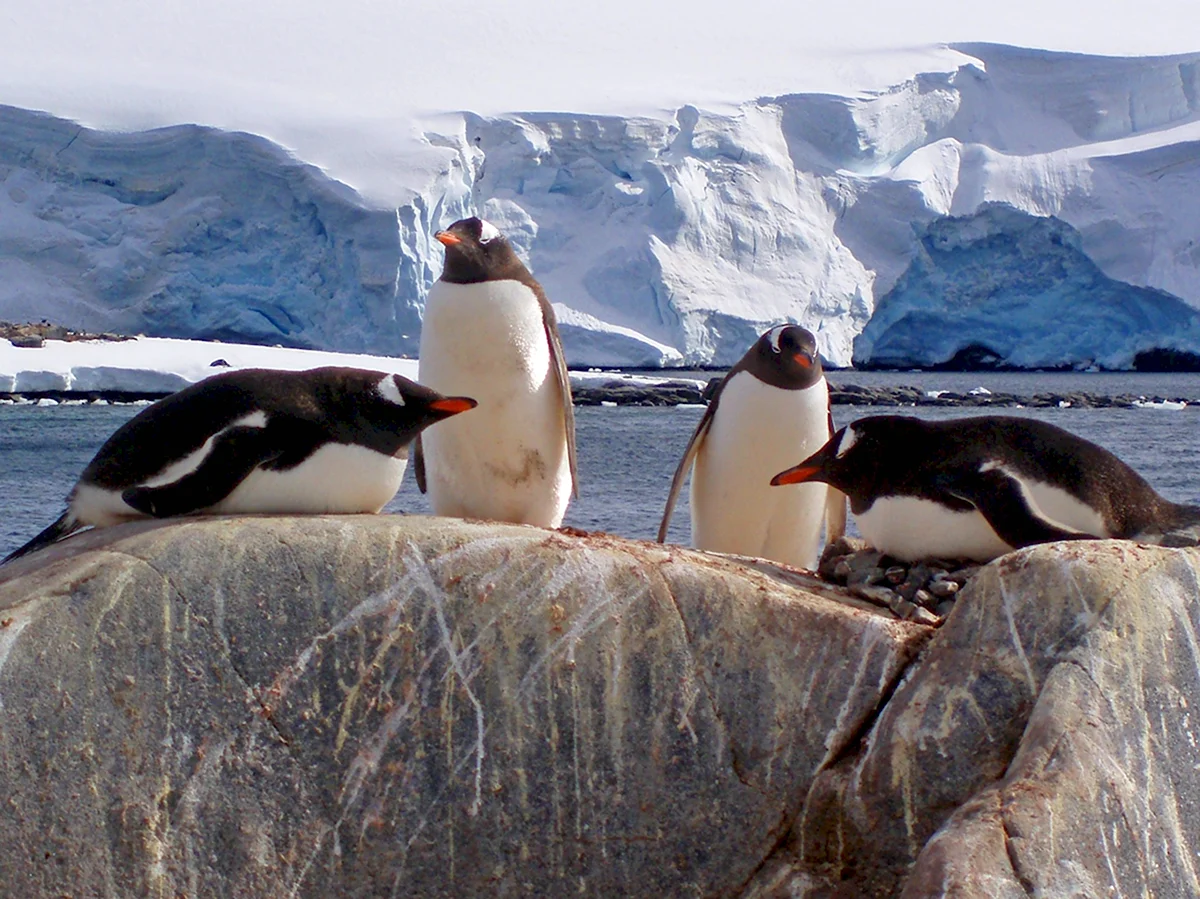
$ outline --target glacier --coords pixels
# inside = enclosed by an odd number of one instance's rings
[[[357,190],[328,170],[259,135],[191,125],[121,133],[97,130],[40,111],[0,106],[0,320],[50,319],[69,327],[399,356],[416,354],[425,294],[440,271],[441,251],[432,232],[465,215],[482,214],[507,233],[554,301],[572,366],[718,366],[733,363],[764,328],[786,319],[810,327],[831,366],[937,366],[980,354],[1001,367],[1131,367],[1155,349],[1200,357],[1200,54],[1153,57],[1100,57],[982,44],[954,44],[922,70],[874,88],[759,96],[725,108],[690,105],[633,115],[574,112],[443,113],[413,121],[420,136],[396,174],[404,188],[394,195]]]
[[[892,289],[882,297],[871,320],[853,344],[855,368],[887,368],[1146,370],[1163,365],[1162,357],[1174,354],[1177,363],[1197,371],[1193,349],[1200,344],[1200,312],[1165,291],[1130,285],[1106,276],[1083,250],[1079,232],[1055,216],[1036,217],[1006,204],[987,203],[971,216],[935,218],[920,235],[916,257]]]

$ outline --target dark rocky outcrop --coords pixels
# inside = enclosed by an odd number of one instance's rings
[[[614,379],[605,382],[574,387],[572,391],[574,403],[578,405],[599,405],[604,402],[622,405],[656,406],[688,404],[698,404],[706,400],[700,387],[693,381],[667,381],[655,383],[635,382]]]
[[[853,896],[1196,895],[1200,821],[1200,756],[1189,707],[1200,692],[1200,553],[1104,541],[1043,546],[997,559],[969,580],[940,629],[900,619],[792,569],[615,538],[419,517],[217,518],[88,533],[0,570],[0,840],[5,850],[0,896],[209,896]]]

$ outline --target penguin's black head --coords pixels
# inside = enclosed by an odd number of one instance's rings
[[[360,417],[354,427],[365,432],[348,442],[366,443],[376,449],[393,454],[411,442],[425,428],[445,419],[476,407],[477,401],[468,397],[447,397],[425,386],[397,374],[388,374],[379,378],[369,390],[353,402]]]
[[[384,408],[394,416],[412,419],[413,425],[419,429],[433,423],[477,407],[477,401],[468,397],[446,397],[430,388],[397,374],[382,377],[376,387],[377,396],[386,404]]]
[[[823,447],[799,464],[775,476],[770,483],[774,486],[812,482],[827,483],[847,494],[852,500],[872,498],[880,492],[883,485],[896,480],[896,468],[908,468],[909,457],[915,452],[928,454],[928,439],[922,439],[924,424],[915,418],[900,416],[872,416],[860,419],[837,431]]]
[[[818,382],[824,375],[814,336],[810,331],[798,325],[777,325],[761,335],[747,355],[743,365],[762,382],[785,389],[804,389]]]
[[[441,280],[451,283],[465,284],[507,279],[524,281],[530,278],[528,271],[515,252],[509,242],[494,225],[475,216],[457,221],[446,229],[436,232],[435,238],[447,248]]]

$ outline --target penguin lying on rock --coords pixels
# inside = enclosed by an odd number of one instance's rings
[[[838,492],[816,483],[794,487],[785,492],[769,490],[769,476],[796,455],[812,452],[827,441],[832,431],[828,390],[813,334],[799,325],[779,325],[765,332],[713,390],[707,408],[689,442],[674,475],[657,539],[664,543],[673,509],[688,472],[692,471],[690,496],[693,546],[700,549],[761,557],[812,570],[819,555],[822,524],[826,521],[827,541],[841,536],[845,523],[845,498]]]
[[[1176,546],[1200,543],[1200,507],[1176,504],[1160,496],[1142,477],[1110,452],[1059,427],[1038,420],[1001,416],[985,416],[937,421],[901,416],[870,416],[839,430],[819,451],[771,479],[774,486],[817,482],[833,485],[847,495],[863,536],[877,549],[897,559],[909,561],[932,558],[987,560],[1021,547],[1057,540],[1112,537]]]
[[[426,426],[475,407],[475,399],[445,396],[401,376],[352,368],[328,367],[296,372],[250,369],[215,375],[151,405],[123,425],[100,448],[69,495],[67,511],[55,522],[3,561],[7,562],[50,544],[86,526],[102,527],[138,518],[179,516],[194,513],[376,513],[396,494],[407,463],[407,447]]]

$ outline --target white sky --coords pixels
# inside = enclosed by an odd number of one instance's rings
[[[485,113],[537,110],[640,113],[675,107],[685,102],[712,107],[768,94],[814,90],[846,92],[884,84],[949,58],[929,45],[959,41],[983,41],[1114,55],[1164,54],[1200,51],[1200,3],[1195,0],[998,0],[988,3],[935,0],[791,0],[690,0],[574,0],[146,0],[0,0],[0,103],[42,109],[98,127],[130,130],[185,121],[264,133],[354,184],[344,173],[392,164],[388,157],[412,135],[414,113],[469,109]],[[921,47],[883,59],[865,50]]]

